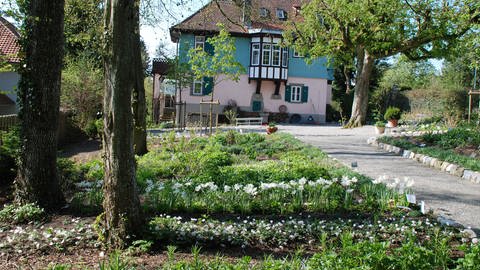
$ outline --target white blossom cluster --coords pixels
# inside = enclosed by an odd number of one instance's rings
[[[165,237],[178,242],[186,243],[206,243],[217,244],[222,246],[233,245],[245,247],[250,246],[257,246],[283,249],[283,247],[307,244],[311,245],[319,242],[323,233],[329,240],[340,238],[342,234],[348,233],[357,241],[389,241],[395,244],[403,241],[410,235],[424,235],[427,239],[437,234],[451,237],[454,233],[450,230],[436,230],[438,224],[427,219],[423,221],[410,220],[406,218],[388,218],[376,222],[369,220],[349,220],[339,219],[327,221],[310,217],[306,218],[295,218],[291,217],[280,220],[262,219],[247,217],[243,219],[239,217],[234,220],[222,221],[205,218],[192,218],[185,220],[181,217],[172,217],[163,215],[150,222],[152,232],[160,238]]]
[[[388,188],[398,191],[401,194],[405,193],[405,192],[410,190],[414,185],[414,180],[407,177],[402,178],[404,179],[397,178],[393,178],[386,175],[383,175],[372,181],[372,183],[377,184],[381,184],[381,183],[385,184]]]
[[[83,224],[78,217],[68,221],[74,225],[69,228],[55,228],[42,226],[38,228],[33,228],[26,226],[18,226],[4,231],[0,229],[0,236],[6,236],[0,243],[1,256],[12,251],[21,254],[30,251],[48,250],[52,249],[57,250],[63,250],[72,246],[91,246],[95,247],[99,245],[96,240],[97,236],[90,224]]]

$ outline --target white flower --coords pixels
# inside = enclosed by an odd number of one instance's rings
[[[229,192],[231,189],[231,187],[227,185],[225,185],[224,188],[224,192]]]
[[[304,178],[302,178],[297,182],[301,185],[305,185],[307,183],[307,179],[303,177]]]
[[[250,195],[255,196],[257,193],[257,188],[252,184],[247,184],[244,188],[244,192],[245,192]]]
[[[233,188],[234,188],[235,191],[237,191],[241,189],[242,189],[243,185],[239,184],[235,184]]]

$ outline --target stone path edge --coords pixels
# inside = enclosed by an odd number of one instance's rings
[[[411,159],[428,166],[445,172],[476,184],[480,184],[480,172],[465,169],[465,168],[459,165],[440,160],[426,155],[420,154],[398,147],[388,144],[383,143],[379,143],[377,137],[372,137],[367,140],[368,144],[391,153],[394,153],[405,158]]]

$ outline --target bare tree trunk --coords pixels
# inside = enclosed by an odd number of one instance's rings
[[[142,62],[140,38],[139,15],[139,1],[137,0],[136,11],[134,12],[138,15],[136,17],[134,37],[136,45],[133,53],[135,60],[135,82],[132,99],[132,108],[134,116],[134,150],[136,155],[143,155],[148,152],[147,147],[146,118],[146,106],[144,82],[145,76]]]
[[[350,128],[362,126],[365,122],[366,118],[368,103],[368,94],[370,83],[370,77],[372,73],[374,65],[374,57],[367,51],[363,48],[357,48],[357,76],[356,83],[354,91],[354,98],[352,106],[352,112],[351,117],[346,127]]]
[[[129,238],[133,238],[139,231],[143,223],[141,218],[140,205],[137,191],[135,175],[135,162],[133,148],[133,120],[131,108],[131,102],[132,92],[136,78],[135,73],[137,66],[129,64],[136,62],[135,56],[132,52],[136,45],[135,25],[138,0],[105,0],[105,23],[106,33],[105,40],[106,44],[105,67],[104,127],[104,153],[105,169],[104,198],[103,204],[105,213],[105,240],[111,248],[124,248]]]
[[[21,40],[22,47],[25,57],[20,71],[21,79],[19,86],[19,96],[21,107],[20,113],[21,127],[20,135],[22,144],[18,175],[15,182],[16,192],[16,200],[22,203],[31,202],[36,202],[42,207],[50,210],[57,209],[63,206],[65,201],[60,188],[56,165],[57,143],[57,130],[59,118],[60,91],[64,38],[63,30],[64,14],[64,1],[60,0],[56,1],[30,0],[23,4],[26,11],[24,25],[25,33]]]

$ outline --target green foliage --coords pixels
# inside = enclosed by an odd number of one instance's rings
[[[7,132],[0,131],[0,172],[1,178],[0,185],[6,185],[11,183],[16,176],[17,166],[16,161],[18,157],[20,149],[20,141],[19,137],[18,128],[16,127],[11,129]]]
[[[65,0],[65,22],[64,26],[65,40],[65,54],[67,59],[79,59],[85,57],[89,59],[89,63],[97,68],[102,68],[102,53],[101,42],[103,27],[103,19],[102,0],[91,0],[87,1],[81,0]]]
[[[45,217],[45,213],[43,209],[32,203],[21,205],[15,204],[5,205],[3,209],[0,212],[0,222],[18,224],[31,222],[38,221]]]
[[[393,107],[388,107],[384,115],[384,119],[387,120],[397,119],[396,120],[400,119],[401,115],[401,110],[399,108]]]
[[[88,57],[81,55],[74,58],[67,59],[66,67],[62,74],[62,82],[61,105],[64,108],[73,112],[75,121],[78,123],[79,127],[86,131],[90,137],[96,136],[96,128],[95,121],[98,112],[102,111],[103,93],[103,71],[94,65]]]
[[[385,122],[381,121],[377,121],[375,124],[376,127],[385,127],[386,126]]]
[[[219,78],[221,75],[230,80],[237,81],[240,79],[240,75],[244,72],[245,68],[235,59],[235,50],[236,52],[235,42],[223,25],[219,24],[220,32],[217,36],[211,37],[205,41],[214,48],[214,53],[212,55],[200,48],[193,48],[189,50],[188,57],[190,58],[189,63],[194,76],[197,80],[201,80],[205,77],[209,77],[213,78],[213,85],[209,86],[213,89],[216,84],[220,82]],[[214,93],[212,89],[212,98]]]
[[[104,261],[99,264],[99,270],[134,270],[135,268],[125,259],[124,259],[119,251],[114,251],[109,257],[108,261]]]
[[[142,240],[135,240],[137,241],[133,241],[132,243],[127,249],[126,253],[130,255],[139,255],[148,253],[151,250],[153,243],[152,241]]]

